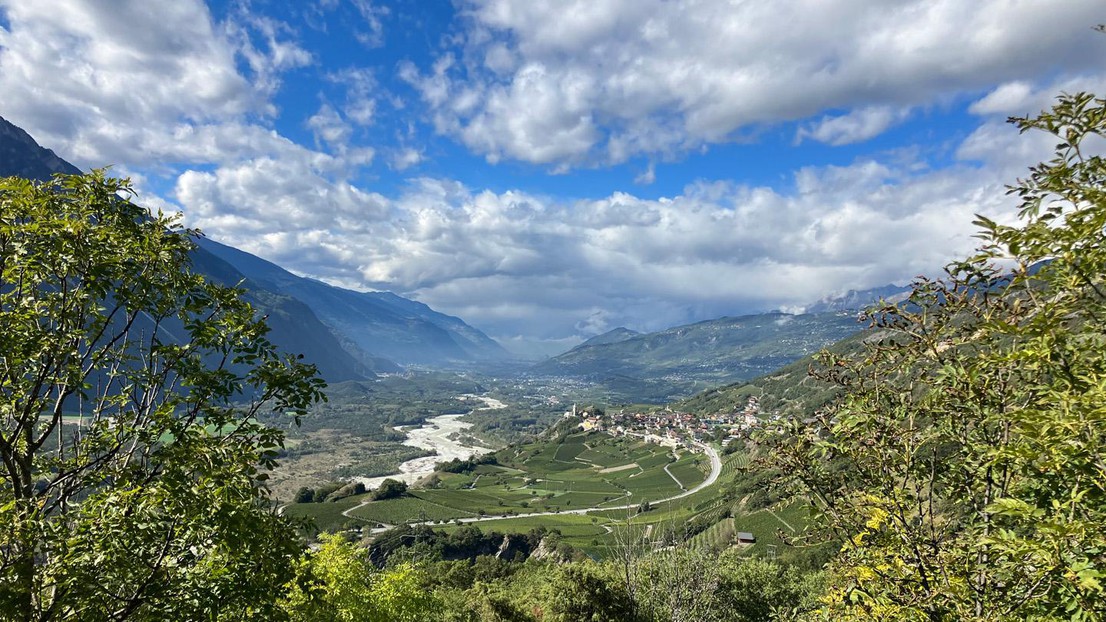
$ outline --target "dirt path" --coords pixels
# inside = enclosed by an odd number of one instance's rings
[[[613,473],[634,468],[640,468],[637,462],[628,464],[612,467],[605,468],[598,471],[601,474]]]
[[[669,469],[669,464],[664,465],[664,470],[671,478],[677,485],[680,489],[686,491],[686,487],[680,481]]]
[[[793,526],[773,511],[771,509],[765,508],[767,512],[788,528],[791,532],[795,533],[796,531],[795,527]]]

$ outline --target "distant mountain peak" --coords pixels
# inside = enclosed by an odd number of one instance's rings
[[[912,290],[910,286],[900,286],[892,284],[861,290],[849,290],[842,294],[832,294],[802,308],[797,312],[804,313],[817,313],[843,311],[860,311],[875,304],[881,299],[894,303],[899,302],[906,299]]]
[[[56,173],[78,174],[82,172],[76,167],[57,156],[52,150],[42,147],[23,129],[0,117],[0,177],[13,176],[44,181]]]
[[[586,340],[576,347],[595,346],[621,342],[641,335],[642,333],[623,327],[619,327],[598,335],[597,335]]]

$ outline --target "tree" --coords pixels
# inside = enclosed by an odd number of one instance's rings
[[[263,485],[283,438],[280,432],[257,421],[259,414],[300,413],[322,398],[322,384],[313,367],[279,354],[265,336],[267,328],[237,290],[214,285],[188,269],[194,232],[182,228],[178,217],[151,213],[127,200],[134,195],[128,182],[96,173],[60,177],[43,184],[12,178],[0,181],[0,578],[0,612],[17,620],[78,619],[268,619],[276,614],[274,588],[284,583],[301,548],[289,524],[273,512]]]
[[[298,489],[294,497],[294,503],[310,503],[314,501],[315,490],[305,486]]]
[[[354,546],[337,535],[322,534],[319,549],[299,562],[295,580],[289,583],[282,605],[293,622],[425,622],[437,618],[442,605],[436,597],[424,589],[422,571],[410,564],[401,564],[381,572],[370,563],[367,550]]]
[[[1009,191],[1021,200],[1021,225],[1004,226],[982,217],[977,220],[983,245],[975,256],[949,266],[944,281],[917,280],[908,305],[886,305],[872,312],[875,332],[863,351],[853,356],[824,356],[821,374],[845,388],[845,398],[809,423],[788,421],[762,439],[773,447],[774,462],[789,484],[812,501],[819,524],[842,545],[831,567],[832,584],[825,613],[836,620],[848,617],[921,620],[1105,619],[1106,520],[1106,292],[1106,160],[1093,153],[1093,141],[1106,135],[1106,100],[1079,94],[1061,96],[1053,109],[1034,118],[1012,119],[1024,131],[1046,131],[1058,142],[1053,160],[1037,165]]]
[[[606,567],[589,561],[560,565],[553,570],[544,595],[545,611],[543,618],[552,622],[631,622],[635,621],[634,609],[625,585],[621,584],[613,567]]]
[[[403,481],[387,478],[380,485],[372,494],[372,500],[384,500],[403,496],[407,491],[407,484]]]
[[[716,563],[703,570],[712,570],[718,574],[716,597],[719,610],[727,612],[725,619],[737,622],[754,622],[784,619],[794,611],[808,611],[815,608],[818,596],[821,592],[821,574],[817,572],[804,573],[795,566],[787,566],[758,557],[744,557],[733,549],[729,549],[720,556]]]

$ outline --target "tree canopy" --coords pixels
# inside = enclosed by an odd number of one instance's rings
[[[301,547],[288,523],[272,511],[263,483],[284,437],[280,432],[257,421],[260,414],[287,413],[296,417],[323,395],[315,369],[281,353],[265,338],[267,327],[235,289],[211,284],[189,269],[195,232],[182,228],[178,217],[151,213],[133,203],[130,184],[97,171],[87,175],[60,176],[43,183],[11,178],[0,181],[0,611],[15,620],[269,619],[278,612],[275,589],[288,580]]]
[[[810,421],[787,420],[764,438],[773,449],[773,461],[789,485],[812,501],[820,526],[842,546],[831,568],[834,581],[823,613],[832,618],[931,620],[1099,620],[1106,617],[1106,528],[1106,239],[1106,160],[1095,153],[1106,130],[1106,100],[1078,94],[1061,96],[1054,108],[1033,118],[1012,119],[1024,131],[1045,131],[1057,141],[1053,159],[1035,166],[1009,190],[1021,203],[1019,226],[1006,226],[980,216],[977,223],[983,244],[975,256],[949,266],[944,280],[918,279],[908,304],[883,306],[870,312],[875,330],[862,352],[854,356],[825,355],[820,373],[845,388],[845,398]]]

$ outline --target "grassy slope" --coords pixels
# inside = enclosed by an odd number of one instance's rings
[[[833,399],[838,393],[838,388],[810,376],[809,371],[816,362],[813,354],[752,380],[734,383],[705,391],[677,403],[672,408],[702,415],[732,411],[743,407],[751,395],[759,398],[761,413],[804,417]],[[865,342],[875,337],[871,331],[863,331],[850,336],[827,347],[829,351],[840,354],[860,351]]]
[[[829,313],[793,316],[779,313],[724,318],[675,328],[610,343],[581,346],[541,364],[536,368],[544,373],[611,378],[664,379],[674,382],[723,382],[751,378],[780,367],[849,335],[861,328],[852,314]]]
[[[409,497],[368,503],[349,513],[365,524],[395,524],[425,520],[440,521],[478,516],[562,511],[606,504],[612,506],[658,499],[680,493],[681,489],[663,468],[667,465],[688,489],[705,479],[706,460],[701,456],[684,451],[671,463],[671,449],[633,439],[613,439],[602,433],[568,435],[555,443],[531,443],[500,452],[500,466],[484,465],[469,474],[442,474],[440,487],[412,491]],[[331,529],[351,522],[339,513],[357,505],[366,497],[353,497],[336,503],[290,504],[285,511],[289,516],[315,516],[320,529]],[[517,523],[527,528],[543,524],[549,527],[565,523],[591,525],[585,532],[591,537],[607,531],[596,525],[610,520],[555,514],[549,517],[490,521],[485,528],[503,531]],[[634,464],[639,466],[602,473],[607,468]]]

